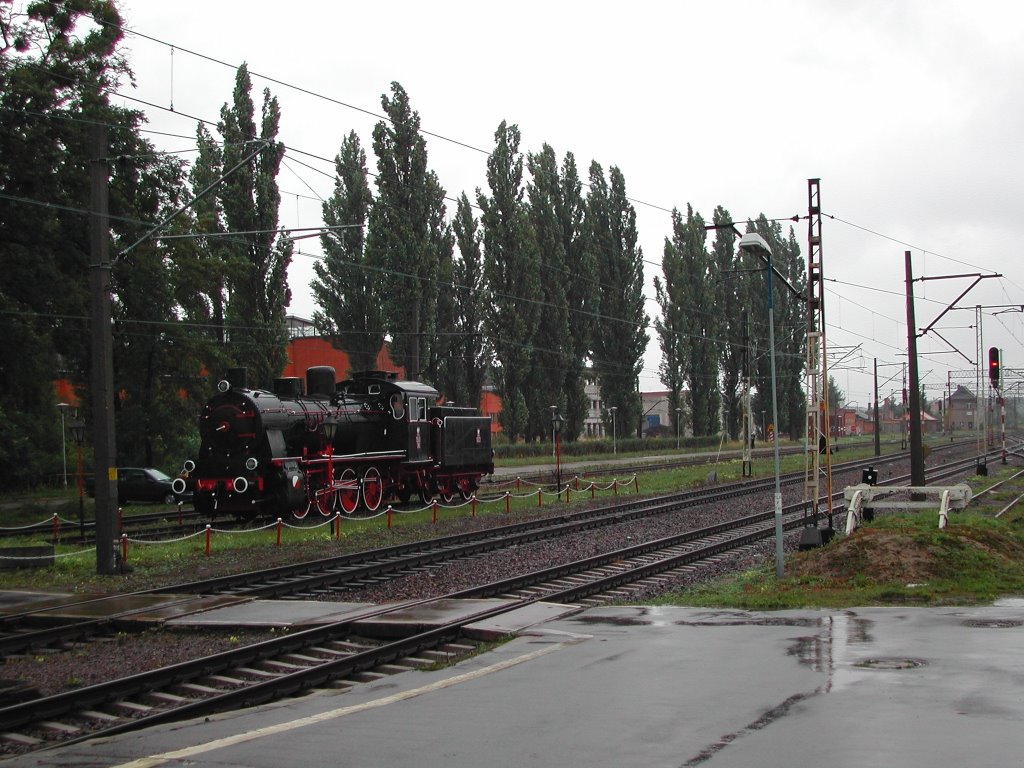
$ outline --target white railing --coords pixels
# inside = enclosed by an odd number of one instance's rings
[[[959,484],[952,486],[891,486],[881,487],[863,484],[845,487],[844,494],[847,505],[846,533],[850,534],[862,523],[865,509],[890,509],[902,511],[917,510],[933,510],[938,503],[939,528],[945,528],[948,521],[948,515],[951,510],[961,510],[966,507],[972,496],[971,487],[965,484]],[[938,497],[933,500],[913,500],[909,498],[891,499],[897,495]]]

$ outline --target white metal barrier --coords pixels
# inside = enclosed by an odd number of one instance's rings
[[[862,523],[864,508],[879,509],[893,509],[903,511],[919,509],[931,510],[935,508],[936,500],[890,499],[896,495],[923,495],[937,498],[939,510],[939,528],[946,527],[950,510],[963,510],[972,498],[971,488],[966,484],[959,484],[952,486],[889,486],[881,487],[864,484],[858,484],[844,488],[844,497],[848,503],[847,508],[846,533],[850,534]]]

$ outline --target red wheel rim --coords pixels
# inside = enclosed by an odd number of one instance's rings
[[[363,478],[363,497],[366,508],[370,511],[374,511],[379,508],[382,500],[383,492],[383,486],[379,472],[376,468],[371,466],[365,472]]]
[[[351,468],[347,468],[342,473],[340,477],[340,483],[344,486],[337,491],[337,497],[343,512],[350,515],[357,508],[359,501],[359,484],[358,484],[355,471]]]

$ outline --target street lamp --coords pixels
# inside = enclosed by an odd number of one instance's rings
[[[778,426],[777,393],[776,388],[776,367],[774,333],[773,267],[771,250],[764,238],[756,233],[747,233],[740,238],[739,251],[752,254],[763,260],[767,266],[767,301],[769,320],[769,337],[771,392],[773,420],[777,432]],[[782,502],[780,472],[779,442],[777,434],[773,442],[775,485],[774,503],[776,576],[781,579],[784,574],[782,521]]]
[[[329,490],[324,504],[319,505],[321,515],[328,516],[335,508],[335,503],[337,496],[337,490],[334,486],[333,461],[333,442],[337,427],[337,422],[329,415],[324,421],[322,426],[324,441],[324,450],[327,459],[326,470],[326,486]],[[325,503],[327,506],[327,511],[325,511]]]
[[[65,402],[61,402],[56,405],[61,414],[62,436],[62,449],[63,471],[63,483],[65,490],[68,486],[66,444],[65,417],[67,411],[71,406]]]
[[[560,467],[560,433],[564,420],[557,411],[556,406],[551,406],[552,412],[552,426],[553,442],[555,446],[556,468],[556,484],[557,492],[560,493],[562,489]]]
[[[555,444],[556,440],[555,421],[557,409],[557,405],[550,405],[549,408],[551,412],[552,430],[552,456],[555,457]]]
[[[681,408],[677,407],[675,410],[676,416],[676,450],[678,451],[680,447],[680,428],[681,412]]]
[[[616,413],[618,409],[617,406],[611,406],[610,409],[612,415],[613,429],[613,454],[617,454],[616,433]]]
[[[82,456],[82,447],[85,437],[85,422],[79,419],[75,419],[70,422],[69,428],[76,445],[77,480],[79,499],[79,512],[80,534],[83,541],[85,537],[84,524],[84,490]]]

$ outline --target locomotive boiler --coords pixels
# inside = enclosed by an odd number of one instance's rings
[[[426,504],[437,495],[447,503],[459,495],[470,498],[483,476],[494,472],[489,418],[478,416],[476,409],[439,403],[439,391],[424,383],[400,380],[394,372],[368,371],[336,384],[333,367],[319,366],[308,369],[306,377],[276,379],[273,391],[250,389],[238,377],[218,383],[218,393],[207,402],[199,418],[201,445],[197,460],[185,463],[197,510],[211,516],[223,513],[245,518],[292,514],[301,518],[314,509],[328,517],[337,511],[350,514],[361,508],[372,512],[391,500],[406,502],[416,496]]]

